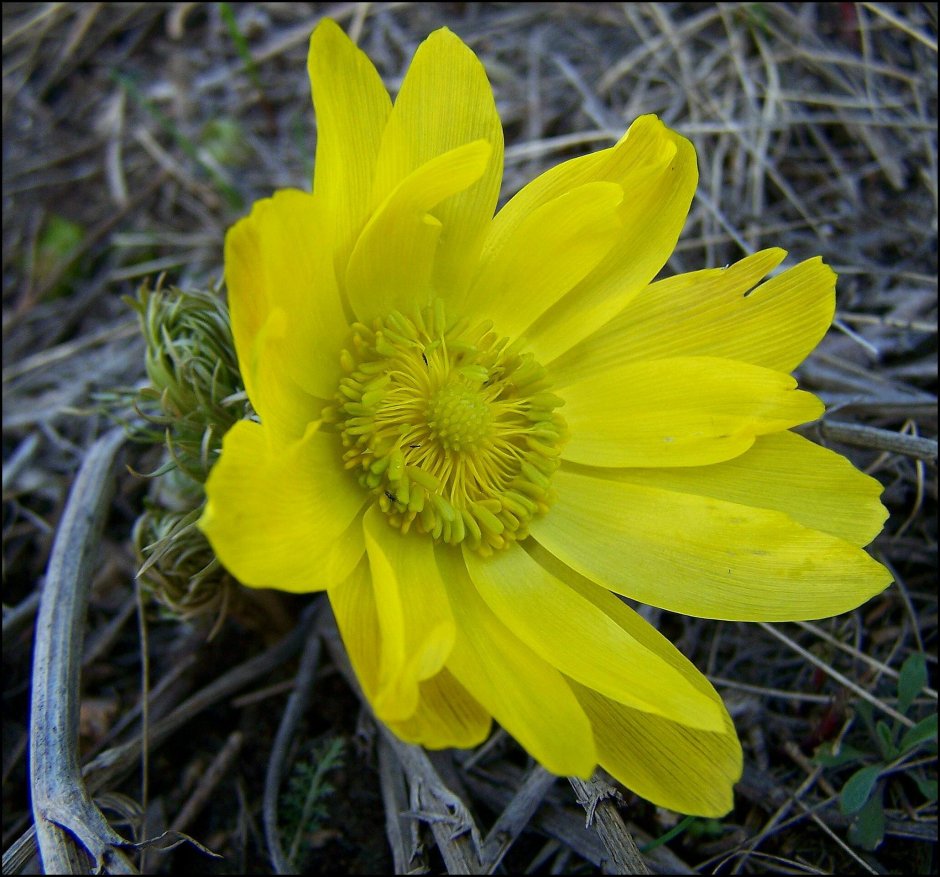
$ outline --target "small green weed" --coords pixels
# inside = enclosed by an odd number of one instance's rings
[[[894,790],[891,786],[905,776],[914,784],[927,803],[936,803],[938,794],[936,763],[938,722],[936,711],[909,727],[896,720],[891,723],[874,719],[872,704],[863,701],[856,705],[856,711],[868,733],[867,740],[871,745],[863,749],[845,743],[836,748],[826,743],[817,750],[814,761],[832,770],[855,767],[842,786],[838,803],[843,814],[853,817],[848,834],[850,842],[863,849],[871,851],[881,845],[885,830],[884,796]],[[900,672],[897,687],[897,711],[906,716],[910,713],[916,696],[927,684],[926,661],[922,653],[914,653],[905,660]]]
[[[345,738],[333,737],[314,746],[309,760],[300,760],[295,764],[292,775],[280,801],[280,814],[283,822],[281,842],[288,846],[287,861],[299,869],[313,848],[314,836],[329,821],[330,813],[327,801],[336,789],[325,779],[329,773],[343,766],[344,760]]]

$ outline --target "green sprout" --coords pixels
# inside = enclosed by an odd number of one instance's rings
[[[842,813],[852,818],[848,833],[849,840],[860,848],[871,851],[877,848],[883,840],[885,828],[884,797],[892,781],[903,775],[911,780],[928,803],[935,803],[938,795],[937,778],[929,775],[918,756],[936,752],[938,724],[936,712],[908,727],[895,719],[891,724],[883,720],[875,720],[871,704],[861,701],[855,708],[868,732],[868,751],[844,744],[835,749],[829,744],[824,744],[815,755],[815,762],[831,769],[855,767],[842,786],[838,801]],[[897,684],[897,711],[905,716],[911,711],[915,697],[927,684],[926,659],[922,653],[913,653],[904,661]]]
[[[281,813],[285,824],[283,831],[284,841],[290,840],[288,860],[294,867],[299,867],[312,848],[316,834],[330,818],[327,800],[336,789],[325,779],[329,773],[343,766],[345,741],[342,737],[335,737],[315,746],[310,759],[297,762],[281,801]]]

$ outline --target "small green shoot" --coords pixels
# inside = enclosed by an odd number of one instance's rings
[[[48,298],[57,298],[67,294],[70,284],[77,273],[77,265],[67,266],[74,261],[85,238],[85,230],[81,225],[56,214],[52,214],[46,220],[39,233],[36,246],[33,267],[33,282],[36,289],[44,289],[48,283],[53,282],[53,286],[47,293]]]
[[[259,72],[249,50],[246,38],[239,27],[230,3],[222,2],[219,7],[221,16],[239,55],[243,62],[245,70],[252,83],[259,93],[263,91]]]
[[[687,830],[689,835],[697,837],[719,837],[725,830],[720,820],[691,816],[686,816],[662,835],[640,848],[640,852],[644,854],[669,842]]]
[[[845,743],[835,750],[828,743],[818,749],[814,761],[832,770],[855,767],[842,786],[838,801],[842,813],[853,818],[847,834],[851,843],[870,852],[882,844],[885,828],[884,799],[892,781],[896,781],[900,775],[909,777],[929,804],[937,801],[937,780],[927,775],[924,763],[916,761],[915,757],[937,751],[937,714],[933,713],[908,727],[896,720],[891,723],[874,719],[871,705],[861,701],[855,708],[866,729],[871,745],[868,752]],[[924,654],[914,653],[906,659],[900,671],[897,686],[897,710],[907,717],[918,694],[927,684],[926,663]]]
[[[287,787],[282,796],[280,811],[284,824],[282,834],[283,842],[290,842],[287,860],[294,867],[300,868],[312,849],[316,834],[329,821],[330,813],[327,801],[336,789],[325,779],[329,773],[343,766],[345,741],[342,737],[335,737],[315,746],[309,760],[297,761]]]

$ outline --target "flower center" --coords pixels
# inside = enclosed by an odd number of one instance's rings
[[[451,379],[432,394],[427,406],[426,420],[431,436],[445,449],[456,452],[467,451],[477,447],[487,433],[490,423],[490,406],[476,387],[468,386],[460,376]]]
[[[343,440],[345,466],[359,469],[359,482],[373,494],[392,525],[404,532],[416,531],[453,545],[464,541],[484,555],[526,537],[530,518],[547,510],[553,498],[550,483],[566,433],[565,420],[554,410],[564,402],[548,391],[545,369],[528,353],[494,333],[489,321],[470,329],[467,321],[448,322],[440,300],[408,317],[396,312],[375,321],[372,328],[354,323],[350,345],[340,356],[345,376],[340,380],[335,406],[324,412],[324,419],[335,422]]]

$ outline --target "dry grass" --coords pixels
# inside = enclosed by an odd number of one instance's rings
[[[475,49],[487,65],[507,133],[506,197],[552,163],[614,142],[637,114],[654,112],[696,143],[702,182],[686,229],[666,273],[724,264],[762,246],[783,246],[795,261],[820,253],[840,273],[838,323],[798,375],[830,408],[813,437],[842,451],[883,483],[892,519],[871,550],[895,572],[897,585],[853,613],[813,624],[752,625],[706,622],[655,612],[649,615],[711,677],[728,702],[745,747],[747,765],[733,812],[719,822],[699,821],[645,855],[652,869],[668,873],[926,873],[936,871],[936,807],[935,747],[895,757],[878,748],[878,726],[899,732],[936,711],[936,687],[920,689],[909,706],[898,702],[898,673],[912,654],[926,653],[929,678],[936,671],[937,13],[935,4],[672,4],[476,3],[253,4],[233,8],[253,61],[246,65],[220,6],[203,4],[9,4],[3,6],[3,823],[5,852],[31,824],[26,759],[32,635],[39,590],[70,482],[106,421],[94,411],[93,394],[143,377],[140,339],[121,296],[164,269],[181,287],[205,285],[219,275],[223,232],[254,199],[310,180],[315,133],[304,70],[307,37],[318,18],[331,14],[353,33],[395,88],[416,45],[432,29],[447,24]],[[597,805],[597,832],[587,830],[573,790],[531,768],[502,734],[476,752],[425,756],[396,746],[361,712],[332,637],[308,636],[303,659],[296,661],[306,629],[270,654],[263,651],[288,629],[304,602],[274,597],[231,615],[210,643],[205,627],[180,625],[149,609],[150,743],[145,825],[119,831],[153,837],[168,827],[188,832],[225,858],[216,862],[190,847],[147,853],[142,870],[264,874],[272,869],[264,826],[281,829],[282,854],[314,873],[495,867],[506,872],[587,873],[612,869],[628,832],[642,845],[667,833],[676,818],[634,798]],[[142,479],[124,473],[111,507],[87,616],[81,711],[81,760],[130,740],[117,764],[98,761],[85,773],[99,803],[134,820],[143,796],[138,756],[141,636],[136,624],[130,527],[146,493]],[[839,807],[839,793],[858,764],[881,764],[886,837],[869,851]],[[812,760],[815,746],[835,738],[860,750],[862,762],[826,767]],[[285,797],[264,781],[272,756],[283,765]],[[128,459],[134,469],[153,467],[154,454],[135,450]],[[335,787],[310,803],[301,792],[314,781]]]

